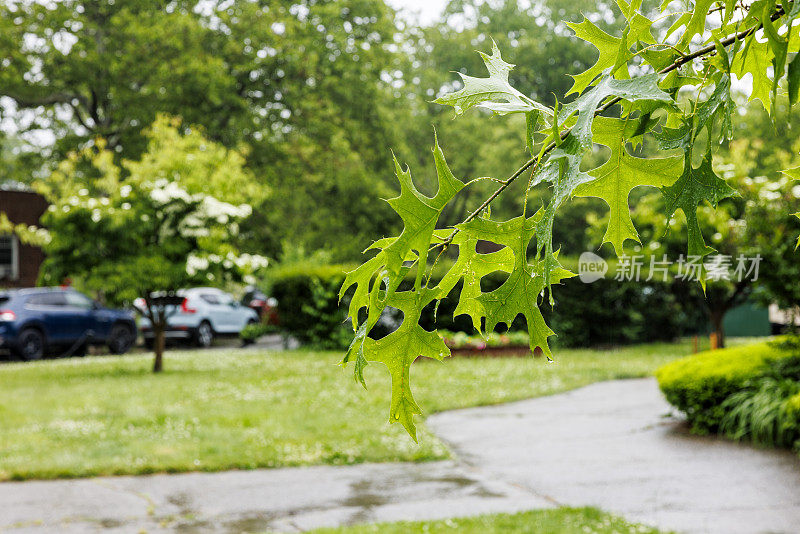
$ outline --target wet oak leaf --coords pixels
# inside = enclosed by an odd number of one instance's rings
[[[515,113],[528,113],[534,111],[539,111],[549,116],[553,115],[551,109],[529,98],[509,84],[509,74],[514,66],[504,61],[496,44],[492,41],[492,56],[480,52],[489,74],[489,78],[478,78],[459,73],[464,85],[461,89],[438,98],[434,102],[439,104],[452,106],[457,116],[473,107],[481,107],[500,115]]]
[[[686,217],[688,239],[688,255],[703,257],[716,251],[705,244],[697,217],[697,207],[702,202],[709,202],[714,208],[723,199],[738,195],[738,193],[713,172],[711,152],[707,151],[699,167],[694,168],[691,163],[691,154],[687,153],[682,174],[672,185],[661,188],[664,199],[666,215],[668,219],[672,217],[677,209],[681,209]]]
[[[532,263],[528,261],[526,252],[529,244],[535,233],[540,214],[525,219],[519,217],[501,223],[480,218],[459,227],[478,238],[508,247],[514,255],[514,268],[502,285],[494,291],[481,294],[478,298],[485,311],[486,331],[491,332],[500,322],[509,326],[520,313],[525,317],[530,340],[530,348],[532,352],[538,347],[550,358],[551,352],[546,338],[555,334],[546,324],[539,308],[539,300],[547,284],[544,278],[543,261],[537,260]],[[559,266],[550,269],[550,285],[575,275]]]
[[[363,344],[363,357],[365,361],[383,363],[389,371],[391,378],[391,399],[389,423],[401,423],[416,442],[416,428],[412,417],[423,412],[414,400],[410,385],[410,365],[420,356],[441,360],[451,354],[439,333],[424,330],[419,324],[421,310],[437,296],[438,292],[434,289],[423,288],[419,291],[405,291],[393,293],[387,304],[402,311],[404,316],[403,321],[397,330],[377,341],[367,337]]]
[[[623,254],[623,245],[626,239],[641,241],[631,218],[628,198],[631,191],[638,186],[660,187],[670,185],[676,181],[682,170],[683,158],[679,156],[647,159],[631,156],[626,147],[627,142],[636,140],[630,135],[635,133],[636,122],[606,117],[600,117],[595,120],[593,128],[593,142],[606,146],[611,149],[610,157],[605,163],[589,172],[594,179],[590,182],[580,185],[576,190],[576,196],[591,196],[601,198],[609,205],[609,221],[603,240],[612,244],[618,257]]]
[[[482,292],[480,284],[483,277],[494,272],[511,272],[514,267],[514,255],[510,248],[506,247],[494,252],[484,254],[478,253],[476,249],[479,239],[468,231],[461,231],[454,237],[453,244],[458,246],[458,258],[439,283],[437,287],[440,299],[445,298],[459,282],[463,280],[458,303],[452,316],[467,315],[471,318],[474,327],[478,332],[482,332],[482,319],[485,315],[485,311],[479,299]]]

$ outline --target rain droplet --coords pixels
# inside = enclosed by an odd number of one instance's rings
[[[399,420],[399,413],[396,413],[394,416],[395,419],[398,420]]]

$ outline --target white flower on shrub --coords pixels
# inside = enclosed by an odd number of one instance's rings
[[[187,257],[186,266],[186,272],[191,276],[196,275],[199,271],[203,271],[209,268],[209,261],[205,258],[197,256],[191,254]]]
[[[191,195],[177,184],[173,182],[168,182],[165,180],[160,180],[155,183],[155,187],[150,191],[150,198],[160,204],[166,204],[174,200],[181,200],[187,203],[191,202],[197,199],[197,197]]]

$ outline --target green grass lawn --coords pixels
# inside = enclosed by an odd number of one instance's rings
[[[450,519],[435,521],[386,523],[329,529],[313,530],[313,534],[368,534],[372,533],[389,534],[399,534],[423,532],[427,534],[504,534],[510,532],[521,534],[659,534],[659,530],[649,527],[628,522],[618,517],[605,513],[593,508],[559,508],[512,514],[496,514],[465,518]]]
[[[0,480],[284,466],[441,459],[450,456],[446,447],[420,424],[418,446],[406,435],[400,425],[388,425],[389,394],[388,373],[378,363],[366,367],[367,391],[353,381],[351,369],[337,368],[338,354],[301,351],[267,352],[229,350],[167,352],[164,374],[151,375],[151,355],[142,354],[119,357],[93,357],[0,365]],[[690,353],[689,343],[645,345],[614,350],[558,350],[555,363],[547,364],[543,358],[454,358],[442,363],[423,360],[412,367],[412,384],[418,404],[427,412],[503,402],[555,393],[603,380],[649,375],[664,362]]]

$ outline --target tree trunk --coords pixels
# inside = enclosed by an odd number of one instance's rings
[[[159,326],[153,325],[154,339],[154,351],[155,355],[153,369],[154,374],[163,371],[163,355],[165,344],[165,332],[164,325],[157,325]]]
[[[724,316],[727,310],[719,310],[711,312],[710,317],[711,324],[717,343],[717,348],[725,348],[725,339],[723,325]]]

